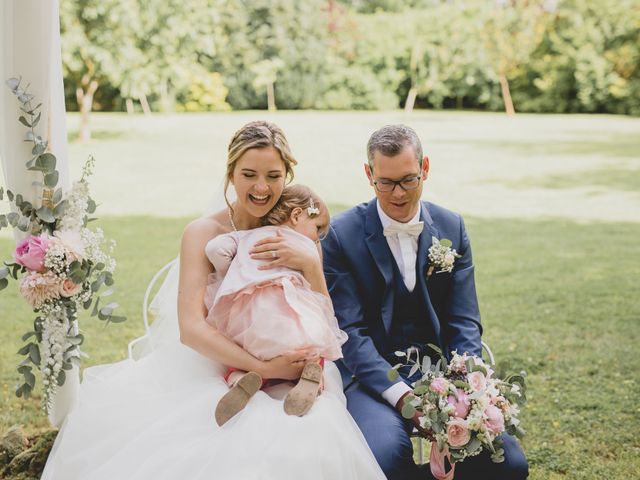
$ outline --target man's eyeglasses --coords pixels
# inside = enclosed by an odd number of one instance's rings
[[[380,192],[384,192],[386,193],[394,191],[396,186],[398,186],[406,191],[415,189],[419,186],[421,177],[419,174],[418,176],[406,178],[399,180],[382,179],[373,181],[376,189]]]

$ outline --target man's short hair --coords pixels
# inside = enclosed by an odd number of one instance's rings
[[[373,133],[370,138],[367,145],[367,154],[369,167],[373,171],[373,158],[376,151],[380,152],[384,155],[390,157],[394,156],[400,153],[405,147],[410,146],[413,148],[418,163],[422,168],[423,153],[421,143],[419,138],[415,131],[410,127],[402,124],[384,126]]]

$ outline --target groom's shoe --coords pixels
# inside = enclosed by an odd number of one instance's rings
[[[252,397],[262,387],[262,379],[260,375],[254,372],[248,372],[242,376],[220,400],[215,411],[215,419],[218,425],[222,426],[230,419],[244,408]]]
[[[284,402],[284,410],[288,415],[301,416],[305,415],[311,408],[318,394],[322,377],[322,367],[317,363],[310,363],[306,364],[302,372],[300,379],[297,384],[287,395]]]

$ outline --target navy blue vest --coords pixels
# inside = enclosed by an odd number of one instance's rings
[[[427,317],[427,308],[417,280],[413,292],[408,291],[398,267],[394,259],[393,263],[394,283],[394,306],[392,323],[389,334],[390,340],[388,344],[390,348],[386,356],[388,361],[393,364],[403,362],[402,358],[395,357],[392,353],[398,350],[405,351],[412,346],[417,348],[422,354],[426,353],[433,357],[434,352],[427,347],[427,343],[438,343],[430,323]]]

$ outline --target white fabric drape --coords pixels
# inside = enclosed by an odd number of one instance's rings
[[[59,187],[66,191],[70,188],[67,148],[67,139],[62,70],[58,0],[0,0],[0,156],[4,178],[4,186],[15,193],[21,193],[25,199],[38,206],[41,201],[41,188],[33,183],[42,180],[40,172],[28,172],[24,164],[30,160],[32,144],[24,141],[26,128],[17,121],[21,113],[19,103],[4,82],[11,77],[22,77],[22,86],[30,85],[28,91],[35,96],[33,107],[42,101],[40,121],[35,131],[49,142],[49,151],[56,156],[59,175]],[[79,381],[78,370],[69,371],[65,385],[59,390],[49,417],[52,425],[59,426],[76,401]]]

